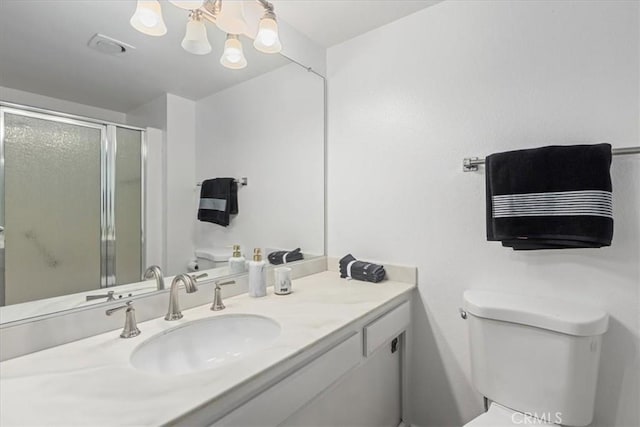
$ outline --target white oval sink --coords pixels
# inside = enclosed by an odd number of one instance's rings
[[[131,356],[131,365],[140,370],[165,375],[177,375],[215,368],[242,358],[272,343],[280,333],[280,325],[272,319],[255,315],[225,315],[190,322],[151,337],[135,349]]]

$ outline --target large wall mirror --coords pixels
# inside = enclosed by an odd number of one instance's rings
[[[211,279],[238,273],[238,262],[230,269],[230,257],[251,259],[255,248],[259,248],[265,260],[282,263],[324,255],[325,79],[281,55],[255,50],[253,42],[266,2],[250,0],[204,1],[204,12],[194,13],[164,1],[159,2],[167,32],[163,37],[144,35],[130,24],[137,1],[6,0],[0,8],[0,323],[9,323],[158,291],[157,282],[143,278],[148,266],[159,265],[167,278],[180,273],[206,274]],[[237,39],[220,30],[211,15],[226,1],[241,11],[249,27]],[[184,41],[186,24],[207,30],[204,37]],[[224,57],[225,48],[241,42],[244,58]]]

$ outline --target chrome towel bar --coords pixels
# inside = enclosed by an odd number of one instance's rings
[[[248,184],[248,178],[246,177],[241,177],[243,178],[235,179],[235,182],[241,186],[247,186]],[[197,185],[199,188],[202,184],[202,182],[197,182],[196,186]]]
[[[479,165],[485,165],[485,158],[471,157],[469,158],[463,158],[463,172],[477,171]],[[640,146],[636,147],[612,148],[612,155],[621,155],[636,154],[640,154]]]

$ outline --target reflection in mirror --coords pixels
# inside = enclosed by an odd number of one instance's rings
[[[241,42],[246,68],[228,67],[220,60],[228,37],[213,22],[214,2],[204,2],[201,12],[191,13],[162,0],[160,4],[167,35],[153,38],[136,30],[129,22],[136,9],[136,1],[3,1],[0,16],[0,246],[0,324],[162,290],[154,278],[142,279],[148,266],[158,265],[166,278],[183,272],[207,272],[209,280],[245,271],[254,249],[261,247],[267,261],[277,264],[324,254],[324,80],[275,52],[288,40],[274,38],[269,5],[262,1],[242,2],[248,27],[233,43]],[[263,38],[253,41],[263,29]],[[187,22],[191,32],[185,36]]]
[[[4,194],[4,246],[5,271],[4,304],[12,304],[137,281],[140,277],[142,258],[141,233],[142,216],[141,159],[143,131],[100,125],[17,109],[3,108],[0,112],[4,138],[3,144]],[[33,262],[41,259],[40,268],[33,269]],[[34,282],[48,283],[46,286],[29,286]],[[116,132],[112,138],[105,137],[111,132]]]
[[[107,283],[101,273],[101,157],[105,128],[90,124],[51,120],[45,115],[33,115],[17,110],[2,110],[4,142],[4,226],[5,243],[4,252],[5,270],[4,299],[6,305],[99,288]],[[30,286],[33,282],[46,284],[46,286]],[[40,268],[31,268],[37,259]]]

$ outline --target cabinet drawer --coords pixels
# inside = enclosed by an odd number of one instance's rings
[[[406,330],[411,320],[410,302],[408,301],[380,317],[368,325],[364,329],[364,355],[368,357],[377,349],[388,341],[402,332]]]
[[[291,375],[229,414],[213,425],[219,427],[277,426],[308,402],[357,365],[362,361],[361,348],[362,340],[358,332]]]

